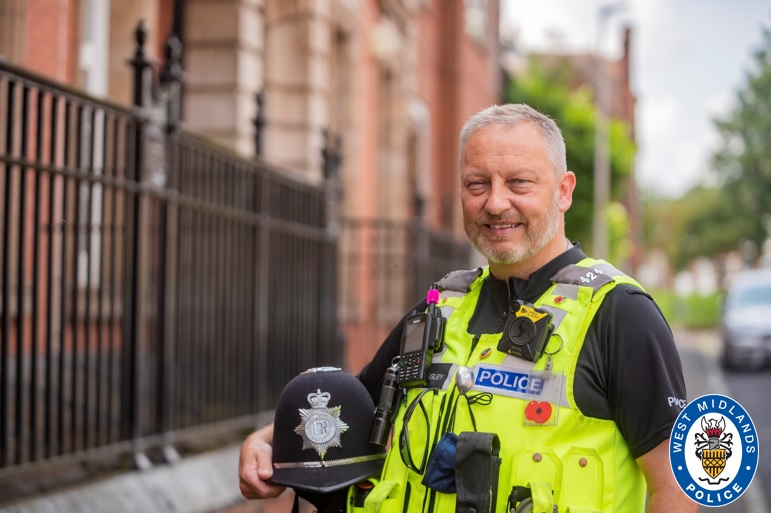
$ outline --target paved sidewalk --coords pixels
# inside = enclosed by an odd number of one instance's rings
[[[718,394],[731,396],[726,383],[723,372],[718,364],[719,346],[719,333],[712,331],[675,331],[675,337],[683,367],[689,401],[706,394]],[[717,509],[722,513],[770,513],[763,491],[764,488],[760,476],[756,474],[750,486],[742,496],[731,504],[717,508],[701,508],[702,512]]]

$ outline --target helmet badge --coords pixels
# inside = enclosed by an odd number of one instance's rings
[[[349,426],[340,419],[341,406],[327,407],[332,395],[319,389],[307,395],[307,400],[311,407],[308,409],[298,408],[302,422],[293,430],[303,439],[303,450],[312,448],[316,450],[322,460],[330,447],[341,447],[341,434],[348,430]]]

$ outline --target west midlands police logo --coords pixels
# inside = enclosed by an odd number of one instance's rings
[[[672,470],[681,489],[694,501],[704,506],[722,506],[733,502],[749,487],[757,468],[759,454],[758,439],[754,424],[748,414],[739,403],[726,396],[713,394],[703,396],[689,403],[679,415],[672,431],[669,445]]]

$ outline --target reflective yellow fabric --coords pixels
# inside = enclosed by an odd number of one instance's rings
[[[552,379],[563,377],[562,401],[552,407],[557,422],[538,424],[526,421],[527,398],[495,394],[489,404],[470,404],[478,431],[497,433],[500,439],[502,464],[499,475],[496,512],[507,511],[507,500],[513,486],[535,486],[538,502],[555,503],[561,511],[642,512],[646,494],[644,479],[615,423],[609,420],[586,417],[576,408],[573,387],[577,359],[590,323],[607,292],[620,283],[640,285],[602,261],[587,258],[577,266],[611,275],[613,280],[599,287],[575,283],[555,284],[537,301],[536,306],[552,311],[560,322],[547,344],[546,351],[552,353]],[[443,294],[438,303],[443,312],[451,312],[447,321],[445,344],[442,352],[434,355],[434,362],[464,365],[473,368],[478,364],[508,366],[526,371],[543,371],[549,358],[545,355],[535,364],[504,354],[496,349],[500,334],[473,337],[466,330],[475,308],[482,284],[489,272],[487,268],[465,295]],[[421,388],[409,391],[394,422],[393,446],[388,455],[382,475],[383,481],[402,485],[390,485],[385,502],[396,511],[455,511],[455,495],[435,492],[421,485],[422,476],[410,470],[403,464],[398,445],[406,406],[420,394]],[[427,414],[413,415],[408,426],[413,459],[418,461],[426,444],[431,448],[450,427],[450,417],[454,417],[453,432],[473,430],[469,409],[451,382],[448,389],[422,395],[421,399]],[[551,490],[552,498],[547,497],[545,490]]]

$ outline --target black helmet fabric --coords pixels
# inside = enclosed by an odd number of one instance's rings
[[[367,390],[357,378],[335,367],[319,367],[310,369],[293,378],[282,391],[275,413],[273,443],[273,461],[274,473],[270,482],[291,487],[295,490],[326,493],[338,490],[380,473],[385,460],[385,448],[369,442],[371,428],[376,408]]]

